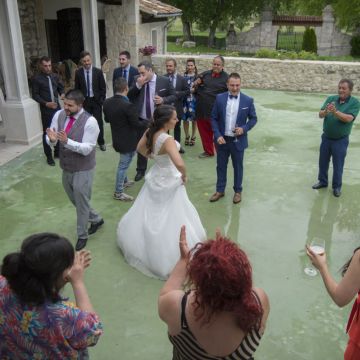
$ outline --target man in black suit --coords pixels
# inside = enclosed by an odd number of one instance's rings
[[[188,86],[187,82],[184,77],[177,73],[177,64],[175,58],[168,58],[165,63],[167,72],[164,76],[168,77],[170,82],[175,89],[176,95],[176,102],[174,103],[179,121],[177,123],[174,129],[174,137],[181,145],[181,119],[183,115],[183,102],[184,98],[190,94],[190,89]],[[179,152],[184,154],[185,150],[181,147]]]
[[[124,189],[129,187],[135,183],[132,181],[128,181],[126,174],[136,150],[138,139],[138,129],[146,130],[147,125],[147,121],[139,121],[137,110],[134,104],[130,102],[127,96],[129,89],[125,78],[120,77],[116,79],[114,85],[115,91],[115,95],[104,102],[103,108],[105,121],[110,123],[112,135],[113,146],[115,150],[120,153],[120,159],[117,171],[116,182],[115,186],[114,199],[124,201],[132,201],[133,197],[124,193]]]
[[[64,87],[59,78],[56,74],[52,73],[52,67],[51,58],[44,56],[40,58],[39,65],[40,73],[32,79],[32,98],[39,103],[40,107],[43,130],[43,147],[47,160],[48,165],[55,166],[55,162],[53,158],[51,148],[46,141],[46,130],[50,125],[54,114],[60,109],[58,96],[64,97]],[[59,146],[57,145],[54,149],[54,156],[55,158],[59,157]]]
[[[152,118],[155,107],[164,104],[171,104],[175,103],[176,99],[175,89],[173,87],[168,78],[156,74],[153,70],[153,66],[150,62],[144,61],[139,64],[138,67],[139,74],[135,79],[134,83],[131,87],[128,94],[130,101],[134,103],[139,113],[139,120],[149,122]],[[137,173],[135,177],[135,181],[139,181],[144,177],[147,166],[147,158],[138,153],[137,160]],[[138,141],[144,133],[144,130],[140,130],[138,133]]]
[[[104,138],[104,134],[102,114],[102,105],[106,98],[106,83],[102,71],[92,65],[92,61],[90,53],[86,51],[80,52],[80,59],[83,67],[77,70],[75,74],[75,88],[81,91],[86,99],[83,106],[86,111],[95,117],[98,123],[100,131],[97,141],[101,150],[106,152],[106,147]]]
[[[137,68],[131,65],[130,63],[131,59],[131,54],[127,51],[123,51],[119,53],[119,61],[120,67],[114,69],[113,76],[113,83],[114,95],[115,93],[115,87],[114,87],[116,79],[122,77],[126,79],[129,87],[133,84],[134,78],[135,76],[139,74]]]

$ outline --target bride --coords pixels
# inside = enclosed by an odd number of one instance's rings
[[[154,166],[150,169],[145,178],[145,182],[133,205],[120,221],[117,229],[118,244],[129,264],[149,276],[162,279],[166,279],[172,270],[180,256],[177,239],[182,225],[186,225],[188,242],[190,248],[199,242],[205,240],[206,235],[197,211],[188,198],[185,186],[187,180],[185,164],[179,153],[180,145],[167,132],[173,129],[178,121],[176,112],[174,107],[169,105],[163,105],[155,109],[152,123],[139,142],[137,149],[142,155],[152,158],[155,162]]]

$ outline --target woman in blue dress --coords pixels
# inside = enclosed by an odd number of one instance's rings
[[[197,69],[195,63],[195,59],[189,58],[186,63],[186,70],[184,76],[191,91],[189,95],[185,97],[183,103],[184,113],[182,118],[184,127],[185,137],[185,145],[190,145],[191,146],[195,145],[196,134],[197,126],[195,116],[195,111],[196,101],[195,97],[193,93],[193,84],[197,76]],[[189,125],[190,121],[192,124],[192,133],[190,138],[189,131]]]

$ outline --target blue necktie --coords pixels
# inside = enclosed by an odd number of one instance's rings
[[[123,78],[127,79],[127,70],[125,69],[123,69]]]
[[[237,99],[238,97],[238,95],[231,95],[230,93],[229,98],[230,99]]]
[[[90,97],[90,83],[89,70],[85,71],[87,72],[87,97]]]

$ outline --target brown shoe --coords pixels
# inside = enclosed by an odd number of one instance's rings
[[[233,201],[233,203],[236,204],[240,202],[241,202],[241,193],[237,192],[234,194]]]
[[[219,200],[220,198],[224,197],[224,193],[216,192],[215,192],[211,197],[209,201],[211,202],[215,202]]]

